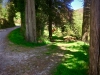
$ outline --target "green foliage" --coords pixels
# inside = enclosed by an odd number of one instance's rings
[[[14,6],[13,3],[7,3],[7,5],[6,6],[2,8],[2,4],[0,7],[1,10],[0,11],[1,11],[0,14],[1,17],[0,18],[2,18],[8,20],[8,15],[11,14],[9,15],[14,15],[15,17],[15,11],[13,7]],[[11,10],[10,8],[11,5]]]
[[[13,2],[9,2],[7,5],[8,18],[9,25],[11,26],[15,26],[14,19],[16,10],[15,12],[15,6]]]
[[[78,39],[80,39],[82,34],[82,24],[83,16],[82,9],[79,9],[74,11],[73,16],[74,20],[74,24],[72,25],[68,24],[70,23],[65,24],[65,32],[63,33],[65,37],[67,35],[71,36],[69,35],[76,37]],[[79,10],[80,10],[82,11],[80,12]]]
[[[15,6],[13,2],[9,2],[7,5],[7,9],[9,16],[15,16]]]
[[[89,45],[85,44],[82,42],[75,42],[73,43],[67,43],[66,51],[65,52],[63,62],[60,64],[58,66],[54,74],[55,75],[88,75],[87,70],[88,72],[88,68],[89,60],[87,50],[88,52]]]
[[[65,27],[65,31],[63,32],[63,36],[67,36],[74,35],[74,33],[70,25],[68,24],[66,24]]]
[[[45,42],[35,43],[27,42],[20,32],[20,28],[13,30],[8,36],[9,40],[15,44],[23,46],[31,47],[42,46],[48,44]]]
[[[2,10],[1,12],[2,8],[2,5],[0,3],[0,17],[1,19],[1,14]]]
[[[25,11],[25,0],[13,0],[12,2],[14,3],[16,11],[19,12],[23,11],[24,13]]]
[[[61,28],[59,27],[54,26],[52,29],[52,31],[54,27],[55,31],[53,32],[53,36],[62,37],[62,35]],[[52,38],[53,38],[53,37],[52,36]]]
[[[7,28],[11,27],[6,19],[1,18],[0,21],[0,25],[1,29]]]
[[[2,2],[2,0],[0,0],[0,5]]]
[[[42,37],[44,33],[44,29],[46,24],[45,24],[47,20],[47,15],[44,14],[43,11],[40,10],[39,12],[36,12],[36,26],[37,30],[36,28],[37,32],[37,37],[41,38]]]
[[[57,39],[59,40],[63,40],[63,37],[53,36],[52,39],[56,40],[54,39],[58,40]]]
[[[20,26],[21,24],[21,20],[20,16],[21,18],[20,12],[17,12],[15,15],[14,20],[15,24]]]
[[[8,11],[7,13],[7,7],[3,8],[2,7],[1,14],[1,18],[3,18],[7,20],[8,14],[7,15]]]
[[[2,4],[0,4],[0,29],[6,28],[9,27],[9,24],[7,20],[7,15],[8,17],[7,13],[7,9],[6,8],[2,8]]]
[[[2,6],[0,6],[1,11],[0,9],[1,12],[0,13],[0,27],[2,28],[6,28],[11,27],[15,25],[14,22],[13,18],[15,17],[15,12],[14,5],[11,1],[11,3],[7,3],[7,5],[6,6],[2,8]]]
[[[80,13],[77,9],[74,13],[74,23],[73,30],[75,34],[76,37],[77,35],[77,38],[81,38],[82,34],[82,27],[83,15],[82,9],[78,9],[82,11]]]

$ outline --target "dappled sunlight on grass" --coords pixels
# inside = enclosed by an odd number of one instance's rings
[[[84,43],[84,42],[79,41],[77,42],[71,43],[67,43],[66,46],[66,52],[65,50],[64,55],[63,62],[62,63],[58,65],[57,69],[54,75],[88,75],[87,70],[88,72],[88,64],[89,60],[88,57],[88,53],[89,45]]]

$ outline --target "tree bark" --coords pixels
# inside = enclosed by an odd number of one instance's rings
[[[90,23],[90,0],[84,0],[84,5],[83,18],[82,31],[82,41],[87,42],[88,42],[88,36]]]
[[[50,15],[49,16],[49,29],[48,27],[49,31],[49,38],[51,42],[52,40],[52,19]]]
[[[100,0],[91,0],[91,12],[90,17],[91,15],[90,20],[90,43],[89,58],[89,63],[90,61],[89,68],[89,75],[100,75]]]
[[[25,11],[26,15],[26,40],[30,42],[35,42],[36,43],[37,42],[36,33],[36,23],[35,10],[35,0],[26,0],[26,7]]]
[[[52,40],[52,13],[51,15],[52,9],[52,0],[49,0],[49,8],[50,10],[48,19],[49,23],[49,28],[48,26],[49,32],[49,38],[51,42]]]

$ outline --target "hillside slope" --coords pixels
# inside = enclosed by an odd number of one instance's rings
[[[74,26],[75,30],[74,30],[77,37],[80,38],[81,38],[82,31],[82,27],[83,15],[83,9],[81,8],[82,9],[75,10],[73,15],[74,21]]]

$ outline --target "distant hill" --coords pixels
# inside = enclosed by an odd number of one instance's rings
[[[83,13],[83,8],[82,8],[75,10],[76,12],[84,14]]]
[[[75,19],[82,20],[83,18],[83,8],[79,8],[81,9],[74,10],[74,15]]]

